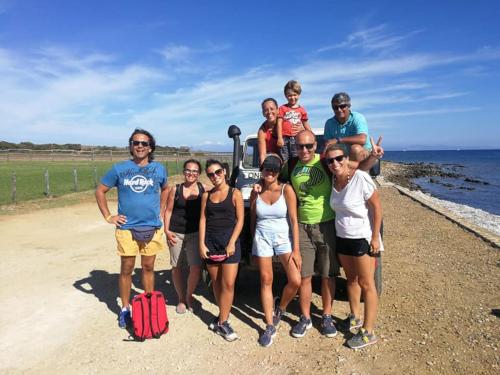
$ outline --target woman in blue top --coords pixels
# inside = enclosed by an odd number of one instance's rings
[[[254,235],[253,241],[252,254],[256,257],[260,272],[261,286],[261,299],[265,317],[266,329],[259,339],[259,343],[263,346],[270,346],[276,333],[276,328],[286,307],[296,294],[301,282],[300,270],[302,261],[299,249],[298,224],[296,207],[297,203],[295,194],[292,187],[287,184],[283,184],[278,181],[278,175],[282,166],[282,159],[277,154],[268,154],[261,165],[262,177],[262,192],[252,191],[251,200],[251,228]],[[278,256],[286,272],[288,282],[283,291],[281,298],[278,298],[273,315],[273,295],[272,291],[273,275],[272,259],[273,255]],[[290,236],[290,225],[291,226],[292,240]]]

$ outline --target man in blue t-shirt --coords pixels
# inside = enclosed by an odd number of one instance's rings
[[[326,121],[324,129],[325,149],[328,145],[337,143],[344,144],[351,160],[360,162],[364,160],[370,155],[371,147],[367,123],[365,118],[362,114],[350,110],[351,106],[351,99],[347,93],[342,92],[334,95],[331,101],[332,108],[334,112],[334,116]]]
[[[107,222],[116,226],[115,236],[117,241],[117,249],[121,259],[121,268],[119,280],[119,290],[122,303],[122,309],[118,318],[120,328],[125,328],[130,320],[130,294],[133,270],[137,253],[141,255],[142,275],[142,284],[145,292],[152,292],[154,288],[154,265],[156,254],[166,249],[165,242],[163,238],[162,222],[160,218],[164,211],[168,194],[167,185],[167,173],[162,164],[154,161],[155,139],[148,131],[141,129],[135,129],[129,139],[129,146],[132,159],[115,164],[102,179],[95,193],[98,206],[102,214]],[[113,187],[117,187],[118,197],[118,215],[112,215],[108,207],[106,193]]]

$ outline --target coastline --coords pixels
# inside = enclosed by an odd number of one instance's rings
[[[423,177],[444,176],[450,176],[452,173],[444,171],[441,167],[433,164],[417,163],[400,163],[387,161],[383,161],[381,171],[381,175],[377,179],[382,186],[393,186],[401,193],[408,196],[427,207],[447,217],[447,218],[479,236],[496,247],[500,249],[500,216],[485,211],[477,208],[437,198],[420,190],[418,186],[411,179]]]

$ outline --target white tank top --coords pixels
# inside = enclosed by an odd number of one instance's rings
[[[287,216],[287,207],[284,195],[284,190],[285,184],[283,184],[280,197],[277,201],[272,204],[268,204],[261,199],[259,194],[256,201],[256,229],[268,231],[289,233],[289,228]]]

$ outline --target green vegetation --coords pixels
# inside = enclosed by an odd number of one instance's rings
[[[48,170],[49,180],[49,196],[56,197],[75,192],[74,171],[76,168],[77,176],[77,191],[91,190],[95,188],[96,184],[100,179],[115,162],[107,161],[4,161],[0,163],[0,204],[12,204],[12,188],[13,172],[15,172],[16,182],[16,203],[47,197],[46,190],[45,174]],[[167,168],[170,175],[174,175],[180,172],[175,161],[169,161],[167,162],[162,162]]]

